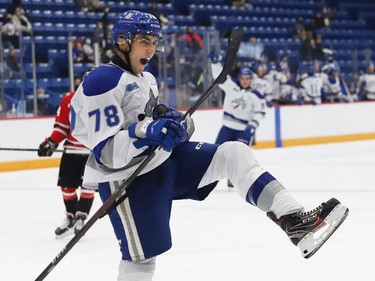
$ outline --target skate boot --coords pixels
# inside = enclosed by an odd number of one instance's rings
[[[234,188],[234,186],[232,182],[228,179],[227,182],[227,186],[230,188]]]
[[[341,205],[337,199],[332,198],[311,211],[303,212],[299,212],[292,214],[283,216],[278,220],[272,211],[267,213],[267,216],[282,228],[288,236],[294,245],[299,246],[302,256],[307,259],[316,253],[319,249],[329,238],[347,217],[349,211],[347,207]]]
[[[76,220],[73,214],[71,213],[67,213],[67,215],[62,224],[55,230],[56,238],[56,239],[60,239],[69,235],[73,234],[73,231]]]
[[[86,220],[87,216],[87,214],[82,212],[79,212],[79,210],[76,214],[76,222],[74,226],[74,234],[76,234],[81,230],[84,225],[84,221]]]

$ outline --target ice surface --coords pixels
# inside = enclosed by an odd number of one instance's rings
[[[351,210],[346,221],[316,255],[307,260],[302,257],[297,247],[293,246],[284,233],[260,211],[241,200],[235,189],[228,189],[223,180],[213,193],[203,202],[187,201],[175,201],[171,221],[174,245],[171,250],[158,257],[154,281],[246,281],[250,280],[305,281],[327,280],[334,281],[350,280],[367,281],[375,280],[373,265],[375,260],[375,223],[374,219],[375,203],[375,140],[357,142],[275,149],[255,150],[254,154],[260,163],[282,182],[307,209],[313,208],[331,197],[336,197]],[[64,207],[59,189],[56,185],[58,169],[47,169],[0,173],[0,280],[26,281],[35,279],[68,242],[69,238],[55,240],[54,229],[63,221]],[[96,222],[88,232],[44,280],[58,281],[75,280],[84,281],[115,281],[120,254],[108,217]],[[97,210],[101,203],[97,196],[92,211]]]

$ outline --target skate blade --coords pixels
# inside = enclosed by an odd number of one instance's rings
[[[347,217],[349,212],[348,208],[339,204],[334,208],[324,220],[324,225],[317,231],[315,233],[311,232],[306,235],[299,243],[298,246],[300,249],[302,256],[307,259],[314,255],[320,248],[330,237],[334,233]]]
[[[74,228],[72,228],[74,227],[70,228],[65,232],[59,235],[57,235],[55,236],[56,240],[62,239],[66,237],[74,234]]]

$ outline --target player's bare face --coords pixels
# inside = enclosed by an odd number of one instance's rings
[[[157,42],[157,36],[137,34],[132,42],[132,46],[130,54],[130,58],[131,64],[133,71],[137,74],[141,73],[144,69],[149,60],[154,56],[156,50]]]
[[[251,77],[249,76],[243,76],[239,78],[239,81],[242,88],[248,88],[250,85],[251,81]]]

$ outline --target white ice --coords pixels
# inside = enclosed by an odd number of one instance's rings
[[[171,250],[158,257],[154,281],[246,281],[250,280],[305,281],[327,280],[334,281],[350,280],[363,281],[375,281],[374,263],[375,259],[375,187],[375,141],[356,142],[277,149],[254,150],[254,154],[261,164],[280,180],[307,209],[313,208],[332,197],[336,197],[351,210],[348,218],[327,243],[310,259],[303,259],[297,247],[293,246],[284,233],[258,209],[243,202],[234,189],[228,189],[223,180],[213,193],[204,202],[186,201],[175,201],[171,222],[174,244]],[[56,185],[58,169],[47,169],[0,173],[0,280],[13,281],[34,280],[71,239],[56,240],[53,233],[56,226],[60,224],[64,216],[64,209],[60,192]],[[115,281],[120,254],[108,217],[96,222],[92,227],[44,280],[58,281],[75,280],[80,281]],[[95,213],[101,203],[98,196],[91,211]]]

